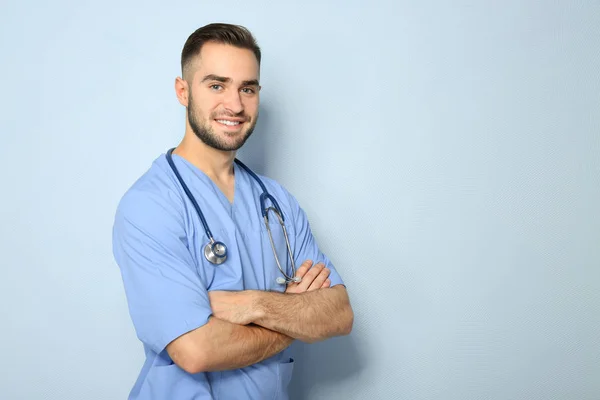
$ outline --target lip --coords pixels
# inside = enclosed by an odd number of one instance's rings
[[[222,120],[234,122],[245,122],[245,119],[237,118],[224,117],[214,118],[215,121],[220,120]]]
[[[243,125],[245,121],[244,119],[226,118],[217,118],[213,120],[221,127],[230,130],[239,130]],[[237,125],[233,125],[233,126],[220,123],[219,120],[235,122],[239,122],[239,124]]]

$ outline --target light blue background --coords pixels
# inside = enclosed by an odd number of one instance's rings
[[[130,322],[120,276],[111,254],[111,229],[117,201],[157,155],[181,140],[185,113],[172,90],[183,42],[194,29],[211,21],[239,22],[254,31],[263,50],[261,116],[256,133],[239,156],[259,172],[277,179],[294,193],[306,210],[322,248],[336,264],[349,289],[357,320],[351,336],[300,347],[292,393],[295,399],[533,399],[596,400],[600,398],[600,10],[598,1],[332,1],[321,2],[209,1],[159,2],[155,1],[39,2],[2,1],[0,16],[0,167],[2,182],[0,233],[2,278],[0,282],[0,399],[96,400],[125,399],[142,364],[143,353]]]

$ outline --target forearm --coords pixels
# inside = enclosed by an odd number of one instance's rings
[[[295,340],[286,335],[255,325],[238,325],[211,316],[208,323],[202,327],[188,333],[180,338],[186,340],[176,349],[172,349],[169,353],[174,362],[190,373],[226,370],[241,368],[257,363],[280,352],[289,346]]]
[[[345,335],[351,332],[353,321],[353,313],[345,288],[341,286],[323,289],[297,294],[286,294],[274,292],[262,292],[256,293],[256,301],[257,317],[253,320],[255,324],[300,340],[310,343],[336,336]]]

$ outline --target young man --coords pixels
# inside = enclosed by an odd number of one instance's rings
[[[199,29],[188,38],[182,52],[182,76],[174,81],[178,101],[187,108],[186,128],[183,140],[175,149],[161,155],[124,195],[117,209],[113,234],[113,252],[121,271],[131,317],[138,336],[144,346],[146,359],[129,399],[286,399],[293,366],[288,347],[296,339],[309,343],[350,333],[353,322],[353,314],[345,287],[338,273],[316,244],[306,216],[293,196],[272,179],[256,176],[235,161],[236,152],[251,135],[258,117],[261,52],[250,32],[243,27],[225,24],[210,24]],[[274,210],[280,210],[285,232]]]

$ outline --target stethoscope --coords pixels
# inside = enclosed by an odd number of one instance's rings
[[[274,256],[278,267],[283,276],[276,279],[277,284],[285,284],[293,282],[300,282],[301,278],[295,276],[296,270],[291,248],[284,222],[284,216],[275,198],[269,194],[265,186],[259,177],[248,167],[236,158],[235,162],[253,177],[260,186],[262,190],[260,197],[260,201],[263,219],[267,229]],[[219,265],[225,262],[227,258],[227,246],[222,242],[215,240],[211,232],[203,214],[198,204],[180,175],[172,159],[173,147],[166,154],[167,160],[186,194],[192,203],[203,225],[204,229],[209,241],[204,248],[204,257],[211,263],[215,265]],[[288,276],[281,266],[275,247],[269,223],[269,211],[275,213],[283,230],[287,248],[288,255],[292,266],[292,277]],[[274,205],[269,207],[264,206],[267,199]]]

